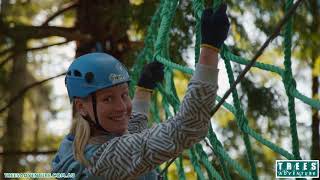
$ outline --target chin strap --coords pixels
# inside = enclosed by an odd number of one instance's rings
[[[82,118],[84,118],[89,123],[91,127],[93,127],[97,128],[97,129],[107,133],[107,134],[111,134],[111,133],[107,131],[107,130],[103,128],[99,122],[99,120],[97,114],[97,110],[96,95],[94,92],[92,95],[92,104],[94,115],[94,120],[91,120],[90,116],[88,115]]]

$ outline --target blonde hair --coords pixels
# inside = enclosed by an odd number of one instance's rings
[[[88,167],[90,166],[90,162],[86,159],[84,152],[85,152],[85,148],[90,138],[90,126],[88,122],[78,113],[74,103],[73,104],[73,115],[72,124],[71,128],[70,133],[74,135],[73,148],[73,152],[75,159],[85,166]]]

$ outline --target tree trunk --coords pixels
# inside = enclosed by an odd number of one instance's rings
[[[9,0],[1,0],[0,10],[0,17],[3,18],[1,16],[4,16],[5,15],[5,11],[7,8],[9,4]]]
[[[312,109],[312,138],[311,155],[311,159],[320,160],[320,140],[319,136],[320,136],[319,132],[319,128],[320,116],[319,110],[315,109]],[[319,7],[320,6],[319,1],[310,1],[311,5],[311,9],[312,17],[313,19],[311,28],[312,32],[316,34],[320,34],[320,14],[318,6]],[[312,40],[315,41],[311,44],[313,44],[311,57],[312,59],[312,71],[315,67],[316,60],[320,55],[318,49],[320,45],[319,40]],[[319,76],[316,74],[312,74],[312,98],[319,97]]]
[[[3,150],[4,152],[9,151],[19,151],[22,143],[23,133],[23,122],[24,102],[24,98],[22,97],[13,104],[9,110],[6,122],[6,131],[4,135],[4,139]],[[11,75],[10,74],[8,85],[8,89],[7,89],[10,94],[10,98],[16,96],[21,89],[25,86],[25,79],[27,68],[26,53],[18,53],[20,54],[14,57]],[[23,167],[19,165],[20,156],[18,155],[3,156],[3,172],[21,172]],[[26,41],[21,40],[15,42],[18,42],[16,46],[15,52],[19,52],[19,50],[26,48]]]
[[[130,12],[129,7],[129,3],[120,1],[110,0],[79,0],[79,4],[77,8],[76,28],[80,30],[80,32],[84,34],[88,34],[91,36],[91,40],[86,41],[82,40],[77,42],[76,57],[88,53],[97,51],[101,51],[106,52],[117,58],[122,61],[125,59],[124,55],[131,50],[128,36],[126,32],[127,32],[130,23],[128,15]],[[121,9],[121,12],[114,10],[116,9]],[[127,64],[126,61],[122,63]]]
[[[33,150],[34,152],[38,152],[39,146],[40,144],[39,139],[40,127],[41,129],[40,124],[40,115],[37,111],[35,119],[35,126],[36,124],[34,135],[34,145]],[[36,172],[37,164],[39,163],[35,162],[31,164],[30,165],[31,172]]]
[[[311,159],[318,160],[320,160],[320,148],[319,129],[319,125],[320,117],[319,110],[315,109],[312,109],[312,140],[311,155]],[[312,97],[317,97],[317,94],[319,97],[318,91],[319,87],[319,83],[318,79],[319,77],[314,75],[313,77],[312,75]]]

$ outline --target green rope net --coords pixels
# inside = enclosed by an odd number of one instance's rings
[[[254,130],[249,127],[248,122],[243,110],[238,94],[236,90],[232,90],[233,105],[224,102],[223,107],[232,113],[236,118],[238,128],[241,130],[242,137],[245,145],[247,158],[250,167],[249,171],[245,169],[236,161],[230,157],[210,126],[206,144],[211,146],[213,152],[219,161],[223,174],[220,174],[213,166],[204,150],[203,145],[198,143],[188,150],[188,155],[199,180],[206,179],[203,172],[205,170],[209,179],[231,179],[231,177],[228,166],[234,168],[240,176],[246,179],[258,179],[255,161],[253,157],[252,147],[250,141],[250,137],[261,143],[288,160],[301,159],[299,151],[299,142],[296,123],[295,104],[294,99],[296,98],[316,109],[320,109],[320,102],[314,99],[302,95],[296,88],[296,83],[292,76],[291,63],[291,47],[292,25],[292,18],[290,18],[285,25],[284,34],[284,69],[273,65],[256,62],[253,66],[260,69],[273,72],[279,74],[282,78],[288,99],[288,109],[289,113],[292,144],[292,153],[276,145],[263,137]],[[175,114],[178,110],[180,103],[173,80],[173,70],[175,69],[188,74],[193,74],[193,70],[189,68],[174,63],[170,60],[168,45],[170,41],[169,32],[178,4],[178,0],[161,0],[159,7],[155,13],[147,30],[147,34],[144,41],[145,46],[138,56],[131,72],[132,78],[132,82],[130,85],[130,95],[134,95],[135,86],[141,70],[147,59],[151,61],[155,59],[165,65],[165,84],[158,84],[157,92],[153,94],[150,110],[153,119],[156,123],[160,123],[160,116],[157,106],[157,96],[160,92],[162,96],[162,106],[164,110],[166,118],[172,117],[172,108]],[[220,54],[224,61],[228,76],[230,87],[234,80],[233,71],[230,61],[241,64],[246,65],[251,62],[246,59],[232,54],[227,46],[223,45]],[[195,29],[196,34],[195,49],[195,64],[198,61],[200,52],[200,43],[201,39],[200,26],[201,15],[204,8],[204,4],[202,0],[192,0],[194,15],[196,20]],[[183,180],[186,179],[184,171],[183,158],[181,154],[175,161],[179,178]],[[293,6],[293,0],[287,0],[286,5],[286,12]],[[223,0],[215,0],[213,4],[213,9],[217,9]],[[217,96],[216,101],[221,102],[221,97]],[[167,178],[165,172],[164,176]]]

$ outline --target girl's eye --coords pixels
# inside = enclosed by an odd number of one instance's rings
[[[128,93],[127,92],[122,94],[122,98],[127,98],[128,97]]]
[[[106,102],[111,102],[112,100],[112,99],[109,95],[109,97],[104,98],[103,101]]]

